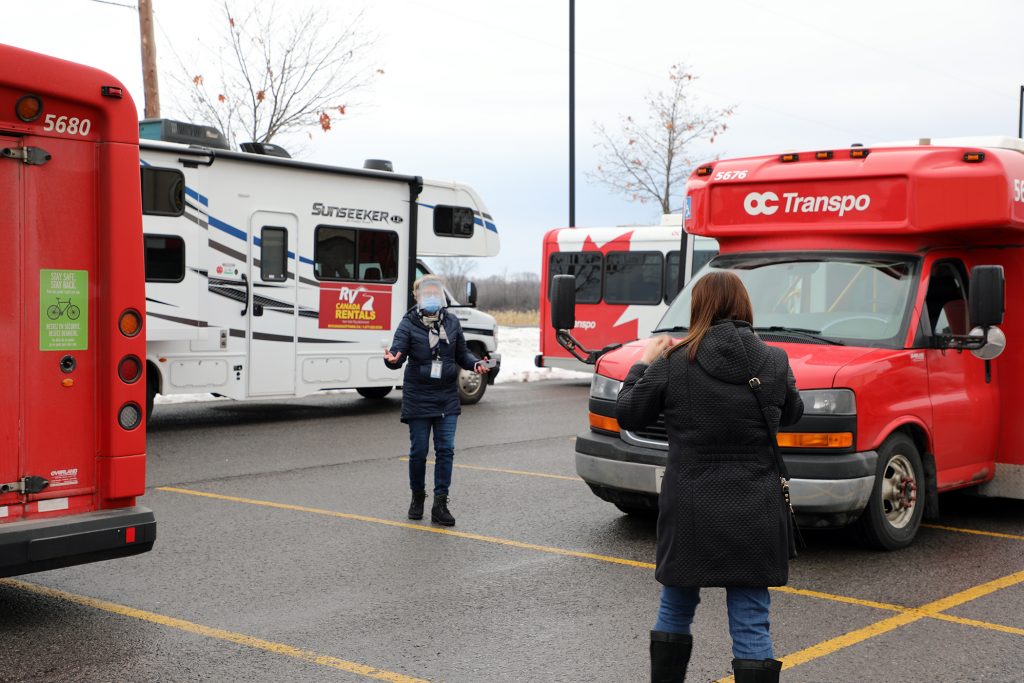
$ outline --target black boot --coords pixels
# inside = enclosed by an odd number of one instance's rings
[[[448,496],[435,496],[432,508],[432,521],[443,526],[455,526],[455,519],[449,511],[447,506],[448,500]]]
[[[650,635],[651,679],[652,683],[678,683],[685,680],[686,672],[692,649],[692,635],[651,630]]]
[[[414,491],[412,494],[412,499],[408,513],[408,518],[412,520],[420,520],[423,518],[424,504],[426,496],[426,491]]]
[[[778,683],[782,662],[774,659],[757,660],[745,659],[733,659],[732,662],[736,683]]]

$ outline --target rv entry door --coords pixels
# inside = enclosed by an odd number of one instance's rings
[[[250,220],[249,297],[247,309],[249,349],[249,395],[293,395],[295,391],[296,343],[297,260],[296,249],[297,217],[291,214],[260,211],[253,214]]]

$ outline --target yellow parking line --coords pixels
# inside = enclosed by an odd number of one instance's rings
[[[489,467],[456,463],[452,466],[459,468],[481,471],[528,476],[573,481],[578,482],[583,481],[578,477],[530,471]],[[428,460],[428,464],[436,465],[436,460]],[[399,460],[406,462],[410,459],[407,457],[403,457]]]
[[[654,570],[655,564],[609,556],[535,544],[436,527],[323,509],[225,495],[175,487],[158,487],[157,490],[273,508],[321,515],[350,520],[368,522],[418,531],[443,535],[554,554]]]
[[[226,495],[173,487],[159,487],[157,490],[226,501],[321,515],[451,536],[523,549],[646,569],[655,569],[656,565],[652,563],[529,543],[501,538],[412,523],[322,509]],[[814,598],[822,600],[914,615],[920,618],[924,616],[1002,632],[1017,633],[1014,628],[939,614],[919,614],[920,608],[914,608],[816,591],[783,586],[771,588],[774,592]]]
[[[1008,587],[1024,583],[1024,570],[967,589],[916,608],[908,608],[905,612],[822,642],[786,656],[782,657],[783,669],[788,669],[833,653],[925,618],[935,618],[965,624],[972,620],[956,618],[946,619],[949,615],[944,615],[940,613]],[[1006,632],[1015,632],[1019,630],[980,621],[984,628]],[[730,676],[719,680],[717,683],[732,683],[734,679]]]
[[[190,633],[290,657],[322,666],[360,675],[368,678],[396,683],[429,683],[428,681],[321,654],[285,644],[265,640],[243,634],[205,626],[184,620],[68,592],[15,579],[0,579],[0,585],[5,585],[49,597],[60,599],[96,609],[172,628]]]
[[[1013,540],[1024,540],[1024,535],[1017,535],[1004,533],[979,530],[962,528],[932,524],[921,524],[922,527],[953,532],[1001,538]]]

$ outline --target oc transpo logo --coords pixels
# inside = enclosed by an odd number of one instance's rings
[[[785,213],[831,213],[841,217],[850,212],[863,212],[870,206],[871,198],[868,194],[826,195],[801,195],[796,192],[787,192],[782,194],[783,203],[775,192],[768,191],[763,193],[753,192],[747,194],[744,200],[744,208],[747,214],[753,216],[762,215],[769,216],[775,214],[781,207]]]

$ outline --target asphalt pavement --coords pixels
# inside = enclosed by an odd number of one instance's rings
[[[648,681],[647,645],[659,593],[653,574],[655,531],[652,521],[629,518],[597,498],[574,476],[573,437],[586,427],[586,382],[543,382],[491,387],[480,405],[467,407],[459,422],[451,509],[458,521],[453,530],[407,519],[407,430],[398,420],[400,392],[377,402],[346,393],[285,402],[213,402],[158,406],[149,431],[149,491],[141,502],[156,511],[159,538],[152,553],[0,581],[0,681],[466,681]],[[860,549],[843,532],[808,533],[809,546],[792,565],[789,586],[773,591],[773,635],[787,681],[1024,681],[1024,502],[977,499],[963,494],[942,497],[942,519],[923,530],[913,547],[890,554]],[[727,678],[731,657],[723,590],[707,589],[697,616],[690,682]]]

